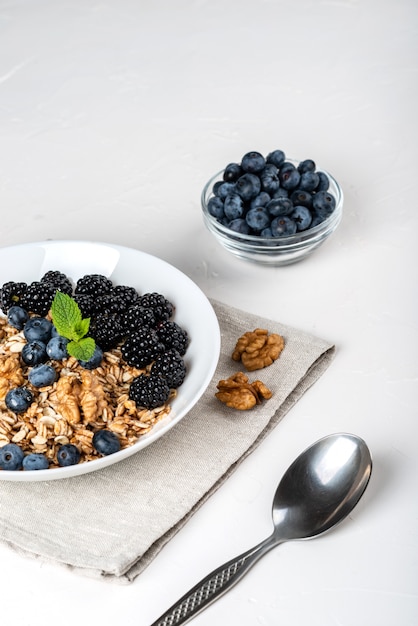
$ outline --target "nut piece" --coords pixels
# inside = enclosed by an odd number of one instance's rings
[[[81,375],[82,381],[82,386],[80,396],[80,405],[82,409],[85,424],[91,422],[102,414],[104,409],[109,405],[105,397],[105,392],[103,387],[91,371],[87,370],[83,370]]]
[[[79,401],[81,390],[81,386],[76,377],[61,376],[58,380],[56,386],[56,396],[57,400],[56,404],[52,398],[51,403],[56,410],[68,423],[73,425],[79,423],[81,419],[79,405]]]
[[[261,381],[257,380],[252,383],[248,383],[248,377],[242,372],[238,372],[225,380],[220,380],[217,386],[218,391],[215,395],[218,399],[229,407],[241,410],[247,410],[253,408],[255,405],[260,404],[262,399],[268,399],[272,397],[272,392]]]
[[[20,364],[19,355],[13,352],[10,356],[6,356],[0,355],[0,399],[4,399],[8,392],[11,388],[20,386],[25,382]]]
[[[246,332],[243,336],[238,339],[231,358],[235,361],[241,361],[248,371],[252,371],[263,368],[272,364],[280,355],[284,347],[284,340],[281,335],[274,333],[269,335],[267,330],[258,328],[253,331]]]
[[[73,425],[78,424],[82,419],[84,423],[90,423],[100,416],[108,405],[103,386],[94,374],[88,370],[83,370],[79,376],[67,376],[62,374],[56,384],[56,393],[49,400],[56,410],[69,424]]]

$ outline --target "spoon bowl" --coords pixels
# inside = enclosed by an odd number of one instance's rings
[[[356,436],[348,434],[334,434],[321,439],[305,450],[290,466],[279,483],[273,502],[273,511],[274,535],[279,542],[295,539],[305,539],[312,538],[329,530],[345,518],[352,510],[363,494],[371,475],[371,457],[369,449],[363,440]]]
[[[157,620],[150,626],[178,626],[189,621],[238,582],[256,561],[272,548],[286,541],[307,539],[315,537],[331,529],[349,515],[362,496],[370,479],[372,468],[371,454],[365,442],[360,438],[351,434],[339,433],[322,438],[302,452],[289,467],[283,476],[274,495],[272,513],[274,529],[269,537],[254,547],[216,569],[195,586]]]

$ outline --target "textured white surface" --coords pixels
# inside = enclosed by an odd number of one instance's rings
[[[417,348],[417,212],[415,204],[418,16],[415,0],[241,1],[36,0],[0,1],[0,197],[2,216],[0,246],[46,239],[88,239],[130,246],[162,257],[190,276],[209,296],[335,341],[339,351],[330,369],[259,448],[189,522],[134,584],[124,587],[84,579],[56,567],[30,561],[1,546],[2,613],[22,626],[41,626],[52,617],[63,626],[94,623],[148,626],[159,614],[211,569],[264,537],[270,530],[270,508],[275,486],[285,468],[302,449],[321,436],[339,430],[352,431],[367,440],[374,457],[374,472],[367,494],[344,525],[317,541],[283,545],[262,559],[238,586],[194,620],[197,624],[351,626],[412,626],[418,622],[417,575]],[[228,256],[203,228],[198,206],[201,189],[211,174],[249,150],[269,151],[279,147],[295,158],[312,158],[336,177],[345,191],[345,214],[337,233],[307,261],[284,268],[258,268]]]

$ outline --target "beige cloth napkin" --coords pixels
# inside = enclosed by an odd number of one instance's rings
[[[195,408],[173,429],[153,444],[127,459],[102,470],[69,479],[29,483],[0,481],[0,539],[19,552],[62,564],[89,575],[131,582],[155,557],[164,545],[187,521],[194,512],[223,482],[244,458],[255,448],[329,365],[334,352],[334,345],[292,328],[213,302],[221,330],[221,355],[216,373],[209,387]],[[249,374],[250,381],[260,378],[273,392],[273,397],[250,411],[238,411],[225,407],[215,396],[217,382],[242,368],[230,358],[238,336],[258,327],[281,334],[285,340],[285,347],[279,359],[271,366]]]

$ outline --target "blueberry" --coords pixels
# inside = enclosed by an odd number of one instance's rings
[[[281,197],[289,197],[289,193],[288,190],[284,189],[283,187],[279,187],[277,191],[276,191],[272,194],[272,198],[275,199]]]
[[[0,450],[0,468],[4,470],[9,470],[13,471],[21,469],[24,456],[22,449],[18,445],[11,443],[4,445]]]
[[[98,452],[104,455],[109,455],[119,451],[120,449],[120,442],[117,436],[114,432],[107,430],[100,430],[95,433],[92,441],[93,445]]]
[[[223,181],[216,181],[213,185],[212,189],[212,193],[216,196],[218,194],[218,190],[219,188],[223,183]]]
[[[246,215],[246,221],[252,230],[259,232],[268,227],[270,223],[270,218],[266,210],[262,207],[258,207],[253,209],[250,209]]]
[[[293,203],[289,198],[279,197],[280,198],[275,198],[270,201],[266,206],[267,211],[271,217],[276,217],[290,214],[293,209]]]
[[[10,325],[18,330],[22,330],[25,324],[28,320],[29,316],[26,310],[19,306],[15,305],[8,309],[7,320]]]
[[[280,216],[272,220],[271,225],[271,230],[274,237],[278,237],[289,236],[295,234],[297,230],[297,227],[295,222],[287,216]]]
[[[243,200],[238,194],[234,193],[234,194],[229,195],[225,198],[224,203],[224,213],[227,219],[231,220],[236,219],[242,217],[244,211]]]
[[[52,323],[45,318],[41,317],[33,317],[28,320],[24,326],[23,331],[25,337],[28,342],[39,340],[45,343],[47,343],[51,335],[52,327]]]
[[[314,172],[316,168],[316,166],[315,162],[311,159],[307,159],[300,162],[297,168],[300,173],[302,174],[308,172]]]
[[[311,229],[317,226],[323,222],[325,218],[324,218],[318,214],[314,211],[312,213],[312,221],[310,227]]]
[[[27,410],[31,404],[33,400],[33,395],[30,390],[26,387],[22,386],[13,388],[8,391],[5,397],[5,401],[6,405],[12,412],[17,413],[21,413]]]
[[[312,203],[312,196],[309,192],[299,189],[292,192],[290,198],[295,206],[300,205],[305,206],[311,209]]]
[[[286,166],[288,167],[280,169],[279,178],[281,186],[288,190],[293,190],[299,187],[301,176],[295,167],[291,164],[288,165],[292,165],[292,167]]]
[[[207,204],[209,214],[216,218],[217,219],[222,218],[224,214],[224,203],[219,197],[215,196],[214,196],[209,199],[208,204],[208,206]]]
[[[239,195],[244,201],[249,201],[260,193],[261,189],[261,182],[258,176],[254,174],[250,173],[246,173],[239,178],[236,182],[236,191]]]
[[[21,357],[23,362],[27,365],[32,366],[44,363],[48,360],[48,357],[45,343],[39,340],[35,340],[25,344],[21,352]]]
[[[279,168],[274,165],[275,164],[265,162],[267,163],[266,164],[264,168],[260,174],[259,173],[260,178],[265,175],[270,176],[278,176],[279,170]]]
[[[67,344],[69,343],[69,339],[58,335],[51,338],[46,346],[46,350],[47,356],[51,359],[60,361],[68,357]]]
[[[266,205],[270,200],[271,199],[269,194],[263,191],[255,197],[255,198],[252,199],[250,203],[250,207],[251,209],[263,206],[267,206]]]
[[[231,163],[226,166],[226,167],[224,171],[223,176],[224,181],[231,182],[235,182],[242,174],[243,173],[241,167],[238,163]]]
[[[336,203],[335,199],[333,195],[327,191],[319,191],[313,196],[312,205],[314,210],[324,219],[330,215],[334,211]]]
[[[316,189],[316,191],[327,191],[329,187],[329,179],[327,175],[323,172],[318,171],[317,174],[319,179],[319,183]]]
[[[285,161],[285,153],[281,150],[275,150],[268,154],[266,161],[269,163],[273,164],[278,168],[280,168]]]
[[[254,174],[258,173],[262,171],[265,165],[265,160],[263,156],[259,152],[253,151],[244,155],[241,162],[241,167],[243,171]]]
[[[52,384],[56,381],[57,377],[57,373],[55,369],[50,365],[46,364],[39,364],[31,368],[28,375],[28,379],[31,384],[35,387],[39,388],[48,386]]]
[[[224,200],[225,199],[227,195],[234,193],[235,189],[235,185],[234,183],[226,182],[221,182],[221,184],[217,187],[215,195],[222,200]]]
[[[302,231],[307,229],[310,227],[312,220],[312,215],[310,211],[307,207],[299,205],[300,206],[296,206],[290,216],[290,218],[294,220],[296,224],[298,231]]]
[[[213,196],[210,201],[209,212],[216,218],[218,222],[236,234],[236,238],[245,234],[259,235],[265,238],[291,236],[297,232],[310,229],[328,218],[336,206],[336,199],[329,191],[330,179],[325,173],[316,170],[316,163],[311,159],[306,159],[297,163],[286,159],[285,153],[281,150],[274,150],[265,157],[259,152],[254,151],[246,153],[239,163],[229,163],[223,173],[223,180],[218,180],[212,187]]]
[[[310,192],[315,190],[319,183],[319,177],[317,173],[308,171],[301,174],[301,176],[299,184],[299,188],[306,191]]]
[[[90,370],[92,370],[96,368],[101,364],[103,357],[103,350],[96,344],[94,352],[91,358],[87,361],[80,360],[79,363],[83,368]]]
[[[78,463],[81,457],[79,449],[75,445],[71,444],[65,444],[60,446],[57,452],[57,458],[58,464],[62,467],[74,465]]]
[[[283,173],[287,171],[291,171],[295,169],[296,169],[296,167],[293,163],[289,161],[285,161],[281,166],[279,169],[280,172]]]
[[[235,219],[228,223],[228,228],[233,231],[242,234],[249,234],[250,232],[250,228],[247,223],[245,219],[241,218],[237,218],[239,219]]]
[[[278,170],[273,165],[269,170],[267,165],[266,168],[260,174],[261,186],[262,190],[272,194],[278,190],[280,186],[280,183],[278,174]]]
[[[48,469],[49,465],[49,461],[45,455],[41,453],[33,453],[26,455],[23,459],[22,466],[23,464],[23,470],[37,470]]]

